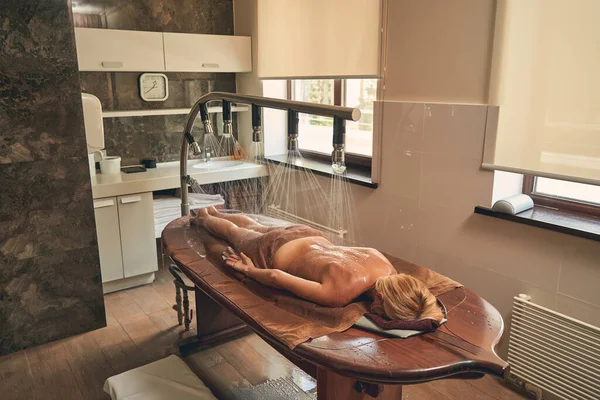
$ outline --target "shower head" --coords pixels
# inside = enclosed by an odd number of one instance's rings
[[[333,126],[333,142],[332,163],[332,167],[335,173],[340,174],[346,171],[345,158],[345,120],[338,117],[334,117]]]
[[[202,151],[200,146],[195,140],[191,145],[193,154],[196,156],[198,156],[202,155]]]
[[[203,123],[205,134],[206,135],[210,134],[214,134],[214,132],[211,121],[210,121],[206,103],[202,103],[199,107],[200,114],[202,123]]]
[[[189,133],[185,133],[185,138],[188,144],[191,146],[193,154],[197,156],[202,154],[200,153],[202,153],[199,145],[195,140],[193,136]]]
[[[252,141],[256,143],[262,141],[261,117],[261,108],[253,103],[252,105],[252,125],[253,129],[252,136]]]
[[[287,114],[288,118],[288,151],[298,151],[298,127],[299,123],[298,112],[290,109]]]
[[[223,100],[222,102],[223,116],[223,135],[226,137],[231,137],[231,136],[233,132],[232,117],[231,110],[231,103],[228,101]]]

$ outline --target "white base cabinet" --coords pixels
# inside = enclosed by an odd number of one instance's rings
[[[103,283],[111,282],[111,285],[105,285],[105,294],[108,287],[118,287],[123,289],[122,285],[115,285],[114,281],[152,273],[158,269],[156,246],[154,235],[154,224],[153,201],[152,192],[131,195],[105,198],[94,200],[94,204],[102,278]],[[128,279],[132,287],[140,283],[134,279]]]
[[[121,250],[121,242],[117,201],[116,197],[94,200],[94,209],[99,252],[101,268],[102,282],[106,282],[124,278],[124,271]]]

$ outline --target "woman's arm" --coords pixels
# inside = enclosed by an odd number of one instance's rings
[[[256,268],[251,259],[241,252],[239,257],[232,249],[228,248],[228,253],[225,253],[227,265],[253,279],[265,285],[281,289],[287,290],[300,297],[305,299],[325,306],[338,307],[347,305],[352,299],[348,300],[341,298],[333,285],[327,283],[323,284],[318,282],[307,280],[290,274],[284,271],[277,269],[264,269]]]

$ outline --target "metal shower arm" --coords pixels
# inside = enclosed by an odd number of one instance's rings
[[[202,106],[211,101],[221,100],[244,104],[260,106],[264,108],[269,108],[283,110],[289,110],[301,113],[331,117],[336,117],[342,120],[358,121],[361,117],[361,113],[359,109],[353,108],[280,99],[223,92],[212,92],[204,95],[198,100],[190,110],[183,135],[182,145],[180,155],[180,170],[182,203],[181,208],[182,216],[189,216],[188,192],[187,188],[188,182],[187,166],[188,154],[188,147],[192,139],[191,134],[196,119]]]
[[[359,109],[353,108],[288,100],[264,97],[222,92],[212,92],[202,96],[194,105],[188,115],[188,119],[185,129],[186,134],[191,132],[196,118],[200,110],[200,106],[211,101],[222,100],[251,105],[254,104],[261,107],[285,110],[292,110],[297,112],[330,117],[336,117],[346,120],[357,121],[361,118],[361,113]]]

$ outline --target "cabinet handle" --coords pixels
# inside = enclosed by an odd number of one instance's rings
[[[204,68],[219,68],[219,64],[217,63],[203,63],[202,66]]]
[[[93,205],[95,210],[96,209],[103,208],[112,206],[115,204],[113,199],[106,199],[104,200],[94,200]]]
[[[142,199],[142,197],[140,196],[130,196],[126,197],[122,197],[120,198],[121,204],[125,204],[132,203],[140,202]]]
[[[123,62],[113,61],[102,61],[101,63],[104,68],[122,68],[123,66]]]

